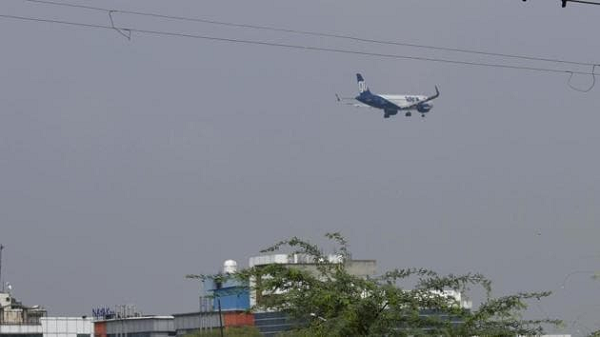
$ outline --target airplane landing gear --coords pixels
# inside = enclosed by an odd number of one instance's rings
[[[411,112],[406,112],[405,115],[406,117],[410,117],[412,115]]]
[[[421,114],[421,117],[424,118],[425,118],[425,114]]]

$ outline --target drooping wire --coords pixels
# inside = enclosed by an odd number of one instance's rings
[[[111,10],[107,12],[111,23],[112,28],[116,30],[119,34],[123,36],[129,40],[131,40],[131,30],[127,29],[121,29],[115,26],[114,21],[112,15],[112,13],[116,12],[115,10]]]
[[[592,77],[592,81],[591,85],[587,88],[585,89],[581,89],[576,87],[571,84],[572,79],[575,75],[571,72],[567,83],[570,88],[576,91],[585,93],[589,92],[595,87],[596,81],[596,77],[595,68],[599,65],[594,65],[593,64],[591,73],[590,73]]]
[[[434,50],[455,52],[471,54],[509,58],[526,60],[558,63],[576,65],[590,66],[594,65],[593,63],[579,62],[559,59],[501,53],[482,51],[469,49],[444,47],[430,45],[366,38],[351,35],[337,34],[283,28],[270,26],[246,24],[220,21],[197,18],[167,15],[154,13],[136,11],[118,10],[82,5],[46,0],[24,0],[28,2],[67,7],[109,12],[110,11],[117,11],[121,13],[167,19],[218,25],[233,27],[254,29],[313,36],[333,38],[350,40],[360,42],[371,43],[383,45],[391,45]]]
[[[568,279],[575,275],[582,274],[591,274],[593,275],[598,272],[590,270],[576,270],[578,271],[573,271],[567,274],[563,280],[562,285],[561,283],[560,289],[564,289],[565,290],[567,289],[566,286]]]
[[[476,62],[446,59],[442,58],[422,57],[397,54],[393,54],[369,52],[347,49],[343,49],[291,44],[278,43],[255,40],[240,39],[219,37],[215,36],[180,33],[152,30],[123,27],[117,27],[57,20],[40,18],[0,14],[0,18],[4,18],[25,21],[32,21],[41,22],[100,29],[110,29],[112,30],[116,28],[142,34],[200,39],[232,43],[276,47],[291,49],[318,51],[357,55],[396,59],[413,60],[442,63],[483,67],[509,69],[553,73],[571,73],[576,74],[589,75],[590,72],[564,70],[551,68],[509,65],[493,63]]]
[[[100,29],[118,30],[125,36],[130,38],[132,32],[153,35],[200,39],[214,41],[251,45],[266,46],[300,50],[317,51],[375,57],[393,59],[412,60],[461,65],[530,71],[552,73],[567,73],[573,76],[574,74],[591,75],[595,78],[595,73],[548,68],[510,65],[491,63],[464,61],[439,58],[410,56],[406,55],[369,52],[345,49],[319,47],[306,45],[301,45],[277,43],[252,40],[228,38],[213,36],[188,34],[142,29],[100,25],[39,18],[0,14],[0,18],[50,23]],[[129,32],[129,36],[125,35],[121,31]]]

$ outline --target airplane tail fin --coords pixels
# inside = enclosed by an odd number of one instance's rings
[[[359,91],[359,94],[362,94],[366,92],[370,92],[370,91],[363,77],[360,73],[358,73],[356,74],[357,78]]]

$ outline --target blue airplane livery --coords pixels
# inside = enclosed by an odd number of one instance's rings
[[[420,113],[423,118],[434,106],[429,102],[439,97],[439,89],[435,87],[436,92],[433,96],[413,95],[380,95],[371,93],[362,75],[357,73],[358,88],[359,90],[359,95],[353,98],[342,98],[336,95],[338,102],[357,107],[376,108],[384,111],[384,119],[394,115],[400,111],[404,112],[406,117],[412,116],[412,112]]]

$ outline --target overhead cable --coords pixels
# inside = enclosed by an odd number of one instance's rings
[[[572,85],[572,79],[574,75],[572,72],[569,77],[569,78],[567,83],[570,88],[576,91],[585,93],[589,92],[595,87],[596,81],[596,75],[595,70],[598,65],[593,65],[591,70],[592,82],[589,87],[584,89],[578,88]]]
[[[566,0],[566,2],[571,2],[585,4],[596,5],[600,5],[600,3],[596,2],[580,0]]]
[[[254,29],[312,36],[342,39],[375,44],[400,46],[424,49],[480,55],[498,57],[536,61],[550,62],[575,65],[591,66],[595,63],[573,61],[560,59],[501,53],[482,51],[469,49],[444,47],[429,45],[404,42],[366,38],[351,35],[327,33],[292,29],[269,26],[237,23],[212,20],[197,18],[167,15],[154,13],[124,10],[118,10],[82,5],[46,0],[24,0],[28,2],[59,6],[85,9],[108,12],[114,12],[167,19],[201,23],[233,27]]]
[[[600,5],[600,3],[586,0],[558,0],[561,2],[562,8],[564,8],[566,7],[568,2],[578,3],[583,4],[596,5]],[[523,0],[521,1],[525,2],[528,0]]]
[[[116,27],[113,19],[112,14],[116,11],[110,10],[112,11],[108,11],[108,15],[111,23],[112,28],[116,30],[119,34],[123,36],[129,40],[131,40],[131,30],[125,29],[120,29]]]
[[[455,60],[440,58],[424,57],[395,54],[369,52],[347,49],[330,48],[305,45],[278,43],[255,40],[239,39],[205,35],[200,35],[181,33],[125,27],[121,27],[92,24],[22,16],[0,14],[0,18],[11,19],[23,21],[51,23],[72,26],[78,26],[90,28],[112,30],[117,29],[134,33],[162,36],[189,38],[240,44],[275,47],[300,50],[305,50],[357,55],[393,59],[412,60],[461,65],[518,70],[540,72],[570,74],[593,75],[589,72],[565,70],[552,68],[510,65],[491,63]]]

